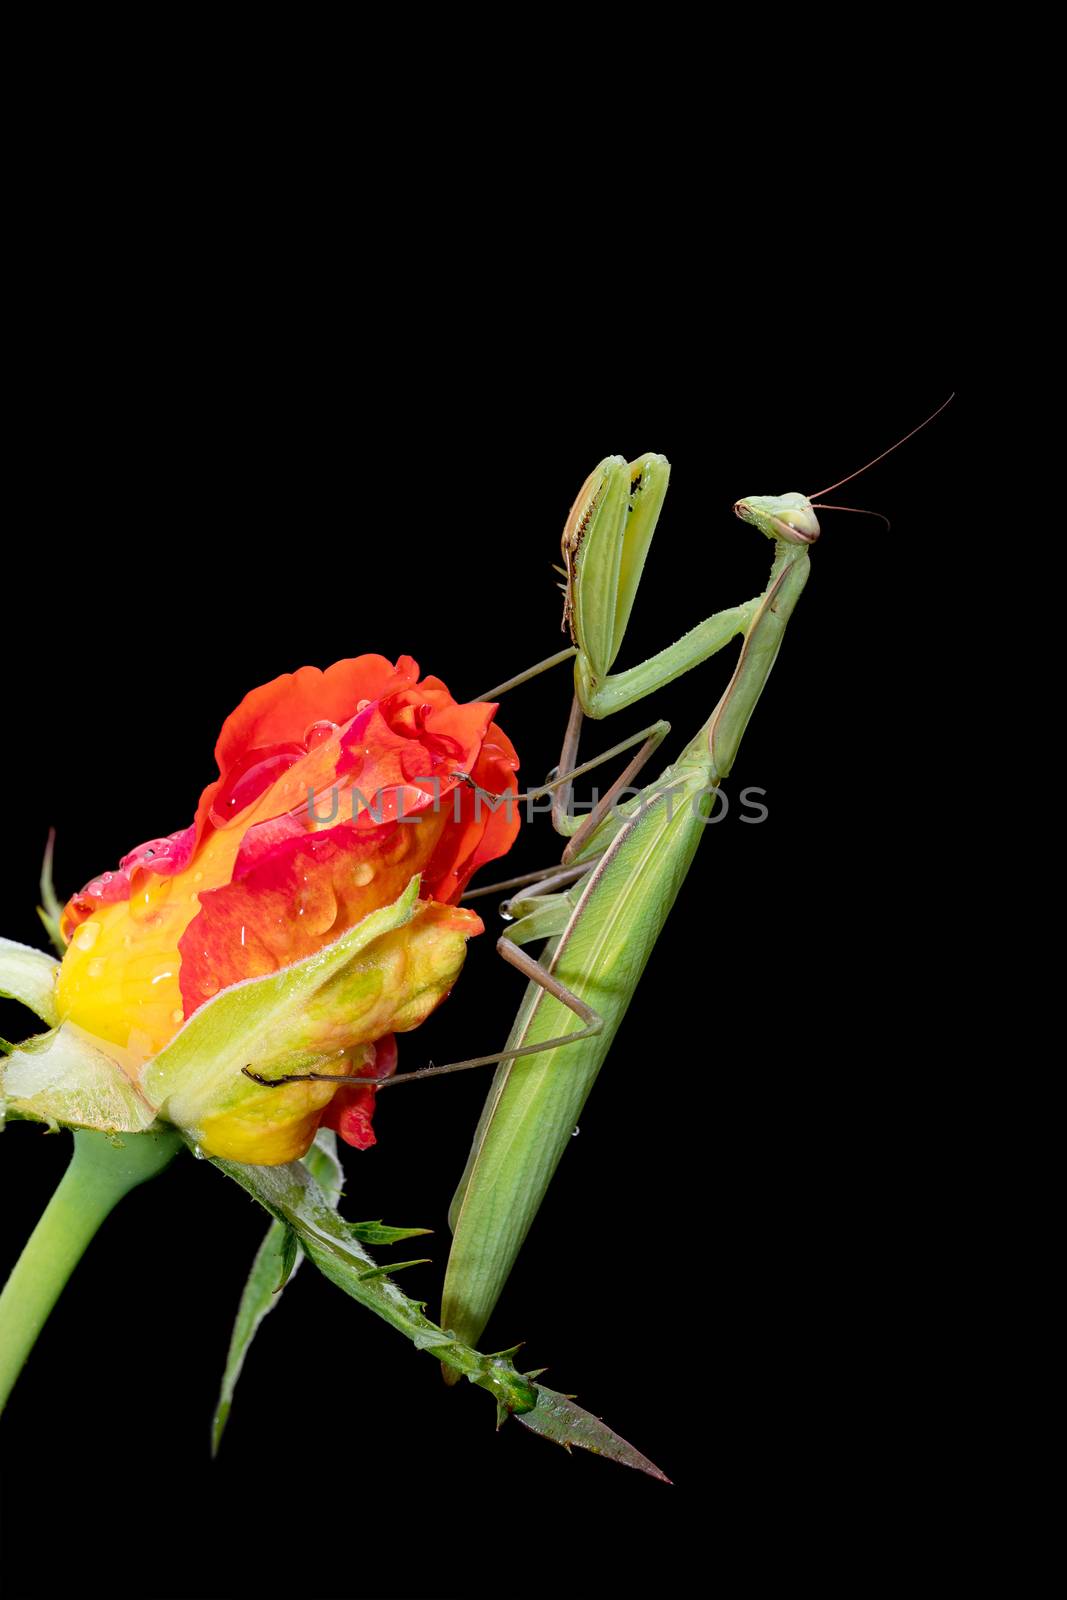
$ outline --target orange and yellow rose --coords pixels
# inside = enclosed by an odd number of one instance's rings
[[[513,746],[494,721],[494,703],[457,704],[439,678],[421,678],[414,660],[365,655],[319,670],[307,666],[252,691],[224,724],[215,751],[220,776],[203,791],[193,823],[183,831],[142,844],[72,898],[63,912],[63,931],[70,941],[57,978],[58,1018],[115,1051],[126,1072],[144,1083],[147,1066],[207,1001],[246,980],[261,978],[308,959],[399,898],[417,874],[419,898],[404,924],[374,938],[359,954],[360,983],[335,992],[333,1014],[309,1015],[302,1049],[335,1056],[329,1071],[363,1080],[341,1087],[308,1081],[268,1090],[242,1078],[239,1092],[186,1108],[205,1149],[241,1160],[278,1162],[303,1153],[323,1120],[355,1146],[372,1144],[373,1082],[395,1066],[394,1033],[415,1027],[447,994],[461,966],[467,937],[482,931],[481,920],[456,902],[474,871],[508,851],[519,827],[518,807],[484,800],[515,793],[518,762]]]

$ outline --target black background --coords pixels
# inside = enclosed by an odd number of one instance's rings
[[[524,1356],[650,1455],[675,1481],[669,1488],[585,1455],[569,1458],[511,1423],[496,1435],[488,1396],[441,1385],[435,1364],[305,1266],[250,1353],[219,1461],[208,1460],[208,1427],[240,1286],[266,1220],[223,1176],[186,1158],[121,1206],[91,1248],[34,1350],[3,1421],[5,1566],[13,1594],[60,1592],[80,1559],[78,1531],[107,1528],[112,1547],[102,1579],[113,1594],[226,1595],[301,1581],[307,1594],[445,1595],[578,1585],[607,1574],[674,1583],[684,1563],[716,1554],[756,1581],[784,1561],[839,1562],[851,1541],[925,1514],[895,1466],[935,1252],[929,1236],[950,1225],[938,1159],[945,1112],[923,1083],[910,1025],[909,928],[934,916],[923,892],[927,812],[900,788],[928,717],[920,645],[940,483],[953,479],[961,403],[839,496],[893,520],[825,514],[808,584],[729,785],[764,787],[767,823],[745,827],[736,808],[710,830],[482,1347],[527,1341]],[[2,933],[37,944],[36,878],[47,826],[57,827],[56,885],[66,895],[144,838],[185,825],[207,780],[217,727],[247,689],[283,671],[366,651],[409,653],[466,699],[562,645],[553,563],[571,497],[602,454],[663,450],[674,464],[671,488],[619,665],[626,666],[764,586],[771,547],[729,511],[737,495],[815,490],[859,466],[932,411],[954,384],[950,368],[905,359],[822,371],[775,349],[741,356],[719,335],[674,340],[665,364],[649,373],[595,339],[556,365],[510,348],[474,356],[463,329],[429,321],[368,366],[351,340],[337,357],[316,319],[282,339],[256,319],[171,305],[149,334],[69,306],[26,383],[17,433],[20,571],[5,604],[25,630],[5,659],[4,742],[9,755]],[[487,1083],[474,1073],[382,1097],[375,1150],[346,1153],[349,1214],[434,1227],[433,1264],[404,1280],[435,1309],[447,1247],[446,1213]],[[523,987],[482,938],[448,1004],[402,1046],[401,1067],[500,1047]],[[69,1140],[16,1124],[3,1135],[0,1179],[7,1269],[66,1164]],[[727,679],[732,649],[649,702],[585,733],[591,753],[665,714],[673,754],[706,717]],[[568,668],[506,696],[499,714],[533,780],[555,763],[570,696]],[[543,821],[525,831],[508,863],[519,872],[553,859],[553,835]],[[16,1038],[27,1017],[5,1006],[0,1033]]]

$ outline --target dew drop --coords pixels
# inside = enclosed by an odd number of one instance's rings
[[[162,907],[168,899],[171,892],[174,880],[168,877],[158,878],[148,887],[132,890],[128,904],[130,915],[134,921],[142,924],[157,922]]]
[[[103,958],[97,957],[89,961],[87,965],[87,975],[94,979],[102,976],[106,967],[106,963]]]
[[[368,863],[364,862],[356,866],[353,873],[353,881],[358,886],[365,886],[373,880],[374,874],[374,868]]]
[[[291,767],[306,754],[303,745],[289,743],[268,747],[263,747],[250,751],[241,763],[229,774],[225,783],[215,796],[210,809],[210,820],[219,830],[228,827]]]
[[[205,974],[200,981],[200,987],[201,993],[208,997],[212,996],[218,992],[220,986],[218,981],[212,974]]]
[[[332,927],[338,916],[338,903],[332,887],[328,880],[310,880],[301,892],[297,905],[297,914],[302,918],[305,929],[312,934],[323,934]]]
[[[73,943],[76,948],[83,951],[88,951],[93,947],[99,936],[100,928],[98,923],[88,922],[79,928],[73,936]]]
[[[503,901],[499,907],[499,914],[502,920],[507,923],[513,922],[515,919],[509,908],[511,901]]]
[[[176,1024],[181,1024],[184,1019],[184,1013],[182,1008],[178,1007],[172,1010],[171,1017],[172,1022]]]
[[[312,723],[305,731],[303,737],[303,743],[309,752],[329,739],[338,731],[338,725],[327,719],[322,719]]]
[[[576,1125],[573,1130],[571,1136],[573,1138],[578,1136],[580,1131],[579,1127],[580,1126]]]
[[[206,1153],[198,1144],[194,1144],[192,1152],[196,1159],[201,1160],[206,1159]]]

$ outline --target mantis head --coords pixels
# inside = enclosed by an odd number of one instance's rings
[[[606,677],[621,647],[646,557],[667,490],[670,468],[665,456],[648,453],[629,463],[621,456],[606,457],[587,478],[572,507],[562,535],[562,552],[565,565],[565,625],[596,680]]]
[[[742,520],[760,529],[767,537],[791,544],[811,544],[820,536],[820,528],[811,501],[800,493],[794,492],[779,496],[759,496],[740,499],[734,504],[734,512]]]

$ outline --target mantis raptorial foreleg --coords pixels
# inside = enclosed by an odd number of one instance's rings
[[[565,524],[561,544],[565,567],[564,627],[570,630],[573,647],[545,659],[481,697],[490,700],[573,656],[575,693],[561,751],[551,820],[556,831],[572,838],[563,861],[572,862],[611,808],[618,793],[630,784],[668,730],[666,723],[654,741],[652,728],[597,758],[602,761],[645,739],[649,741],[587,818],[577,819],[571,811],[571,781],[598,763],[577,764],[582,721],[586,716],[598,720],[635,703],[712,656],[749,627],[761,597],[712,615],[673,644],[625,672],[612,675],[611,668],[620,651],[648,551],[668,487],[670,468],[666,457],[649,453],[628,464],[621,456],[604,458],[582,486]]]
[[[620,651],[649,548],[669,484],[670,464],[664,456],[648,452],[629,464],[621,455],[605,458],[587,478],[572,506],[560,540],[565,567],[563,627],[570,630],[573,648],[554,655],[501,684],[481,698],[492,699],[574,655],[575,685],[581,713],[596,720],[619,711],[663,687],[718,651],[747,627],[758,599],[710,616],[675,643],[631,669],[612,675],[611,668]],[[560,769],[575,765],[580,714],[575,712],[568,727]]]

